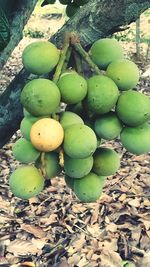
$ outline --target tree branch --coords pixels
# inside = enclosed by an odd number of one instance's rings
[[[60,48],[62,47],[64,35],[65,32],[73,32],[77,33],[83,46],[88,46],[92,44],[95,40],[108,36],[117,31],[122,26],[127,25],[136,20],[143,11],[150,7],[150,0],[95,0],[91,1],[78,12],[78,14],[71,19],[53,36],[49,39],[53,42]],[[12,135],[19,127],[22,116],[22,108],[20,102],[20,94],[23,87],[29,78],[30,76],[26,71],[22,70],[10,84],[0,99],[0,147],[2,147],[9,139]],[[31,2],[29,0],[25,2]]]
[[[1,70],[3,66],[4,66],[12,52],[22,38],[22,34],[24,27],[26,24],[38,0],[21,0],[23,1],[18,1],[17,9],[15,11],[12,15],[11,24],[10,23],[11,33],[11,37],[9,42],[7,46],[0,54],[0,70]]]

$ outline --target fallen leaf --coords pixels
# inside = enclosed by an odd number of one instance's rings
[[[16,239],[14,241],[10,242],[10,243],[7,248],[7,251],[11,253],[12,253],[17,256],[24,255],[29,255],[38,253],[39,249],[31,242],[26,240]]]
[[[25,231],[34,235],[35,237],[39,238],[43,238],[47,235],[46,234],[43,230],[43,229],[38,226],[36,226],[28,224],[22,224],[21,227],[21,229],[25,230]]]
[[[40,218],[40,223],[47,225],[53,224],[54,223],[58,221],[58,219],[57,214],[51,214],[48,218],[46,217]]]

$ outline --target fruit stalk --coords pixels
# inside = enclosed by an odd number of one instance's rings
[[[66,33],[64,40],[64,45],[62,51],[61,49],[61,53],[59,61],[57,66],[56,69],[55,73],[53,77],[53,82],[57,84],[57,83],[62,72],[62,69],[66,59],[67,52],[69,48],[70,44],[70,38],[68,33]]]
[[[92,60],[89,55],[84,49],[81,45],[79,40],[77,36],[73,33],[71,35],[71,43],[74,47],[75,49],[81,56],[90,66],[96,74],[100,75],[101,73],[100,69],[98,67]]]
[[[82,63],[80,55],[75,51],[74,52],[74,56],[76,67],[76,71],[77,69],[78,74],[82,75],[83,73]]]
[[[66,71],[71,55],[72,51],[72,47],[70,45],[67,51],[66,56],[62,69],[62,73],[64,73]]]

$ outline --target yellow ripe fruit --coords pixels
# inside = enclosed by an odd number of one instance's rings
[[[30,136],[31,143],[32,143],[34,147],[40,151],[47,152],[52,151],[56,149],[60,146],[63,141],[64,133],[63,129],[60,123],[57,121],[53,119],[49,118],[43,118],[34,123],[31,129]]]

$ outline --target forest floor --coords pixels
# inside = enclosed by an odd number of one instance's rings
[[[19,266],[44,267],[121,267],[150,267],[150,154],[136,156],[131,154],[122,148],[119,138],[112,142],[103,143],[103,145],[114,149],[120,154],[121,162],[121,167],[115,175],[108,177],[101,198],[95,203],[82,203],[76,198],[74,194],[65,184],[63,175],[52,179],[52,185],[47,185],[43,192],[28,201],[24,201],[14,197],[9,189],[8,180],[9,176],[16,168],[20,164],[12,157],[12,145],[20,136],[19,130],[6,145],[0,151],[1,164],[0,165],[0,221],[0,266],[7,267],[11,266],[15,267]],[[141,77],[137,89],[150,96],[150,86],[149,82],[150,68],[146,59],[147,44],[141,43],[141,55],[138,60],[135,56],[135,46],[134,42],[123,42],[122,44],[124,48],[126,56],[131,58],[139,65]],[[4,91],[7,85],[18,72],[22,66],[21,59],[21,54],[25,46],[34,40],[29,36],[23,38],[18,47],[16,48],[1,74],[1,78],[0,91]],[[64,18],[60,16],[52,17],[47,15],[42,24],[42,15],[39,19],[39,25],[45,29],[45,35],[41,38],[46,38],[49,34],[53,34],[64,23]],[[38,15],[34,14],[31,19],[26,29],[31,29],[31,23],[36,25]],[[136,265],[125,265],[128,261],[132,261]],[[49,27],[42,26],[46,22]]]

